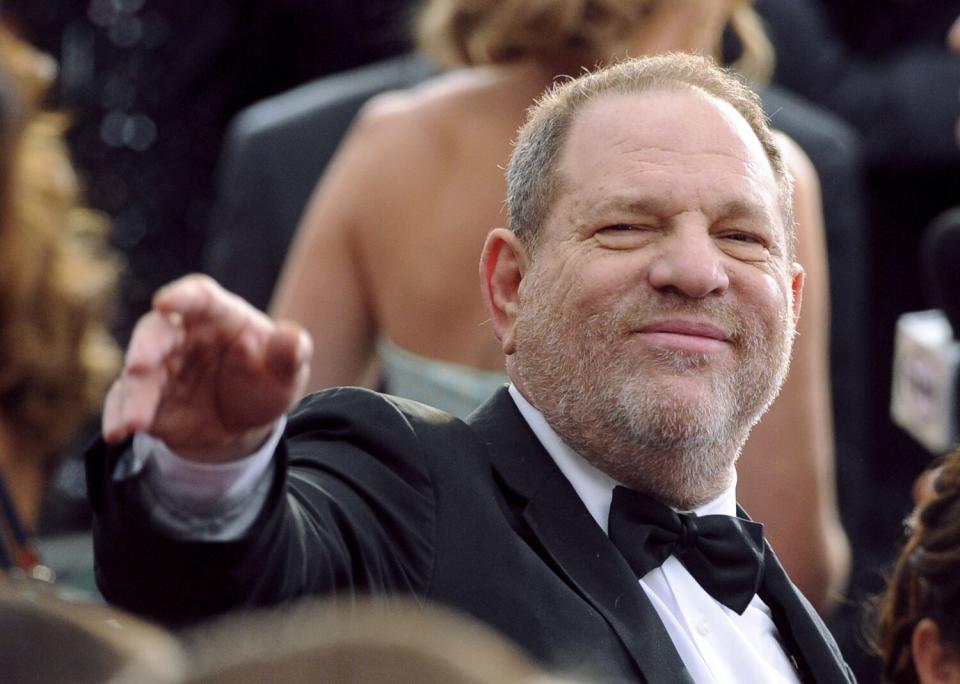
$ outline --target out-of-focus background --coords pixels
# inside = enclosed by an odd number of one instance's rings
[[[263,308],[309,191],[359,105],[380,88],[412,83],[436,70],[425,58],[414,56],[411,26],[417,2],[400,0],[4,0],[2,18],[25,39],[59,61],[59,71],[44,104],[68,115],[67,139],[85,202],[109,217],[109,239],[122,263],[113,333],[121,348],[157,287],[192,270],[212,272]],[[850,589],[831,619],[841,645],[863,679],[873,680],[876,664],[863,647],[862,631],[870,596],[880,591],[901,535],[901,522],[912,506],[911,483],[934,457],[890,420],[889,410],[895,322],[902,313],[931,308],[919,255],[924,228],[939,214],[960,203],[960,156],[956,128],[960,110],[960,58],[950,53],[945,36],[960,13],[957,0],[758,0],[755,4],[777,54],[772,83],[797,101],[826,113],[834,148],[807,150],[821,176],[827,229],[834,330],[854,330],[832,339],[838,493],[842,520],[853,547],[854,563]],[[88,526],[81,466],[70,457],[57,470],[40,520],[41,537],[60,540],[46,550],[48,563],[82,575],[90,554],[84,535],[63,537]],[[324,76],[345,104],[331,116],[330,139],[314,151],[308,138],[276,138],[291,170],[257,186],[254,173],[269,173],[277,161],[245,156],[244,135],[296,117]],[[276,203],[276,226],[258,217],[254,226],[241,224],[254,215],[250,206]],[[299,86],[298,94],[247,107]],[[787,112],[770,111],[774,124]]]

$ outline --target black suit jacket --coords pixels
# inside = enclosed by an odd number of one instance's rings
[[[493,626],[550,667],[607,681],[691,682],[657,614],[633,574],[524,421],[504,388],[465,422],[419,404],[358,389],[334,389],[307,398],[290,417],[268,503],[248,535],[230,543],[177,542],[154,532],[131,498],[139,500],[136,481],[109,484],[119,450],[96,446],[88,455],[88,475],[95,515],[95,547],[99,585],[107,600],[166,623],[181,625],[234,607],[274,603],[306,594],[353,592],[409,594],[453,606]],[[806,678],[820,682],[853,681],[830,635],[809,604],[799,595],[768,547],[769,561],[761,596],[772,607],[779,629]]]

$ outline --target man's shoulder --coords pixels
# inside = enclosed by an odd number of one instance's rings
[[[349,443],[375,454],[419,453],[429,458],[434,454],[467,451],[482,444],[472,427],[466,422],[444,411],[413,400],[356,387],[337,387],[316,392],[303,399],[289,415],[286,437],[294,442],[309,440]]]
[[[401,428],[415,429],[421,424],[440,426],[462,423],[459,419],[440,409],[412,400],[359,387],[336,387],[315,392],[302,399],[290,414],[290,421],[294,424],[305,421],[328,420],[345,420],[352,424],[389,425]]]
[[[387,488],[394,495],[405,487],[419,496],[431,498],[443,490],[451,501],[470,494],[468,489],[488,480],[495,455],[483,430],[439,409],[411,400],[355,387],[343,387],[320,391],[302,400],[289,416],[283,445],[289,470],[300,478],[333,477],[356,486],[377,488],[392,482]]]

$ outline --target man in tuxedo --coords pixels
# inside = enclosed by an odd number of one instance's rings
[[[622,63],[555,88],[528,116],[508,169],[509,228],[491,231],[481,256],[482,293],[512,381],[465,422],[422,405],[357,389],[333,389],[311,396],[284,417],[304,381],[311,343],[295,324],[274,322],[206,278],[190,276],[161,290],[133,336],[123,374],[107,396],[103,440],[87,457],[100,585],[108,600],[173,625],[191,622],[231,609],[275,603],[306,594],[411,594],[458,608],[494,626],[550,667],[598,679],[659,682],[850,681],[850,674],[820,619],[790,583],[757,525],[736,508],[734,463],[751,427],[773,400],[787,371],[804,273],[793,258],[790,180],[753,93],[702,58],[673,55]]]

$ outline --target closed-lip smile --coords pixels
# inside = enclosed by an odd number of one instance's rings
[[[731,336],[719,325],[707,319],[670,318],[654,321],[643,325],[635,331],[647,342],[654,345],[680,351],[703,353],[716,352],[726,348],[731,340]]]

